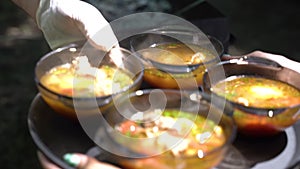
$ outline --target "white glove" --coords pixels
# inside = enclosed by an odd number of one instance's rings
[[[45,38],[52,49],[56,49],[57,48],[71,43],[85,40],[89,40],[92,44],[103,50],[107,51],[114,46],[118,46],[118,41],[114,33],[109,24],[99,11],[93,6],[85,2],[78,0],[41,0],[38,7],[36,14],[36,21],[39,27],[44,34]]]

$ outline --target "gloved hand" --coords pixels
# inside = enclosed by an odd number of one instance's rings
[[[75,42],[76,42],[88,39],[91,43],[91,44],[103,50],[107,51],[114,46],[118,46],[118,42],[116,37],[108,22],[97,9],[93,6],[85,2],[78,0],[41,0],[38,7],[36,14],[36,21],[39,27],[42,31],[49,45],[53,49]]]

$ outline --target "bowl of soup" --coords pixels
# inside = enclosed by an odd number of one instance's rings
[[[37,63],[35,69],[35,79],[37,87],[42,97],[50,107],[63,116],[71,118],[77,118],[78,115],[90,115],[98,112],[109,103],[112,97],[124,92],[136,90],[140,87],[143,75],[143,66],[139,59],[132,55],[131,52],[125,49],[121,48],[114,51],[105,52],[95,48],[87,44],[85,46],[73,44],[68,46],[57,49],[43,56]]]
[[[223,52],[223,44],[215,38],[198,32],[180,31],[171,31],[173,30],[163,31],[157,31],[149,32],[137,35],[131,38],[130,45],[131,51],[139,57],[144,64],[145,68],[144,80],[149,84],[154,87],[172,89],[176,89],[180,88],[185,89],[191,89],[202,85],[202,79],[205,69],[219,62],[219,57]]]
[[[267,136],[274,135],[285,130],[288,126],[289,127],[299,120],[300,96],[300,74],[292,70],[282,66],[278,63],[270,60],[253,56],[236,59],[232,59],[228,61],[224,61],[217,65],[207,70],[204,76],[204,83],[203,87],[204,91],[214,94],[227,99],[233,106],[235,108],[233,117],[238,127],[239,132],[245,135],[252,136]]]
[[[107,109],[101,124],[105,124],[105,131],[97,132],[95,142],[103,149],[110,153],[108,155],[102,154],[107,157],[108,161],[119,165],[123,168],[129,168],[138,169],[145,168],[149,169],[164,168],[177,168],[188,169],[199,168],[208,169],[218,165],[222,160],[228,148],[234,139],[236,130],[234,122],[231,117],[232,112],[232,108],[226,104],[224,99],[216,100],[208,99],[208,96],[198,92],[182,92],[178,90],[162,89],[139,90],[128,95],[118,98],[111,107]]]

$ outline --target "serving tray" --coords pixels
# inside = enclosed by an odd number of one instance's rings
[[[62,156],[66,153],[71,153],[75,152],[82,153],[95,157],[101,160],[109,162],[102,150],[96,146],[92,140],[85,134],[79,123],[65,118],[54,112],[44,101],[38,93],[31,104],[28,116],[28,124],[30,133],[34,142],[39,150],[54,163],[63,168],[72,168],[65,163],[62,159]],[[280,134],[273,137],[262,139],[251,139],[238,135],[233,144],[229,149],[223,161],[215,169],[264,169],[268,168],[273,169],[292,169],[300,160],[300,144],[298,143],[300,140],[300,122],[280,133]]]

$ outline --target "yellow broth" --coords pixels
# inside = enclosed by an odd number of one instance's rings
[[[210,120],[208,120],[201,116],[177,110],[167,109],[162,112],[160,117],[154,119],[132,120],[132,119],[124,121],[116,125],[115,129],[121,133],[131,138],[142,138],[143,140],[138,144],[132,144],[132,142],[122,142],[122,140],[117,140],[122,144],[133,150],[150,156],[153,152],[163,152],[167,151],[163,156],[172,157],[192,157],[201,158],[209,152],[224,145],[226,141],[226,137],[222,127]]]
[[[233,102],[241,104],[248,107],[263,108],[280,108],[294,106],[300,104],[300,91],[296,88],[286,83],[279,81],[260,77],[244,76],[233,76],[225,79],[212,86],[211,91]]]
[[[115,93],[132,84],[133,84],[133,80],[128,73],[113,67],[106,65],[99,67],[101,68],[92,67],[88,62],[86,57],[82,57],[80,58],[76,58],[73,62],[57,66],[51,69],[45,74],[40,79],[41,84],[50,90],[57,93],[67,96],[85,97],[96,96],[98,97],[108,95]]]
[[[192,72],[188,73],[173,74],[161,71],[155,68],[146,68],[145,71],[144,76],[144,80],[152,86],[163,88],[175,89],[182,88],[196,88],[202,84],[202,80],[205,69],[205,67],[200,65],[197,69]]]
[[[148,59],[165,64],[176,65],[202,64],[198,68],[191,72],[187,73],[170,73],[162,71],[150,65],[146,65],[145,70],[144,76],[144,80],[152,86],[162,88],[171,88],[175,89],[180,88],[193,88],[201,85],[203,76],[205,69],[218,61],[214,59],[218,56],[216,56],[209,50],[199,46],[192,44],[170,43],[166,43],[164,44],[159,44],[148,48],[141,51],[142,56],[147,59]]]

